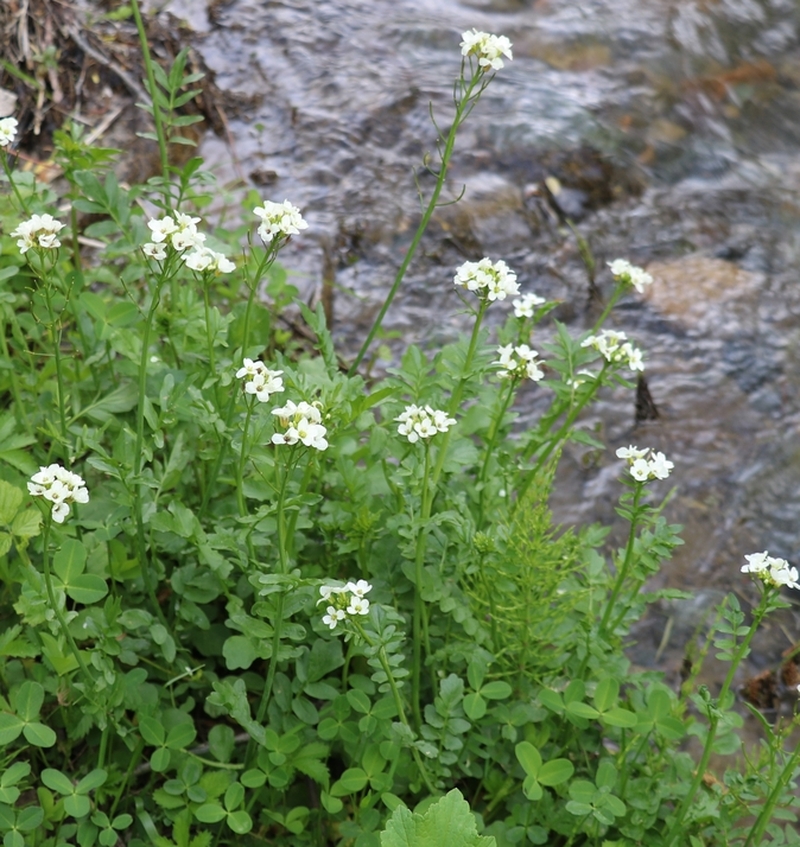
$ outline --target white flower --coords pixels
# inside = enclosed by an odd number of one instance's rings
[[[351,595],[350,602],[346,610],[347,614],[354,615],[367,615],[369,611],[369,606],[370,604],[368,599]]]
[[[640,449],[632,445],[626,448],[622,447],[618,448],[615,455],[619,458],[628,459],[636,459],[643,458],[649,453],[649,448]]]
[[[356,582],[349,581],[345,586],[345,590],[349,591],[357,597],[362,598],[372,590],[372,585],[363,579],[360,579]]]
[[[147,224],[152,233],[151,237],[153,242],[158,243],[164,242],[168,236],[177,231],[178,227],[174,220],[170,216],[166,216],[160,219],[151,219]]]
[[[514,313],[517,318],[532,318],[536,307],[545,303],[545,299],[533,293],[522,294],[522,297],[511,301],[514,308]]]
[[[69,513],[71,503],[87,503],[90,498],[83,479],[78,475],[57,464],[52,464],[40,469],[27,484],[29,492],[32,496],[42,496],[52,504],[52,519],[61,524]]]
[[[17,119],[13,117],[7,117],[0,119],[0,147],[5,147],[9,146],[14,142],[16,135],[18,123]]]
[[[604,359],[610,363],[627,365],[631,371],[644,371],[641,351],[636,348],[628,341],[625,333],[620,331],[604,330],[598,335],[590,335],[581,343],[581,347],[591,347],[598,351]]]
[[[653,280],[652,276],[640,268],[623,259],[617,259],[608,263],[611,273],[622,282],[632,285],[639,293],[643,293],[645,286],[652,284]]]
[[[500,56],[504,56],[510,60],[513,59],[511,48],[511,43],[507,37],[494,35],[479,31],[473,27],[473,30],[462,33],[462,41],[460,45],[462,49],[462,56],[477,55],[479,66],[485,70],[498,70],[505,66]]]
[[[244,387],[246,393],[255,395],[260,402],[267,402],[272,394],[284,392],[283,382],[280,377],[283,372],[270,370],[263,362],[244,358],[242,367],[236,373],[237,378],[247,378]]]
[[[326,613],[321,621],[333,631],[340,621],[345,621],[348,615],[352,616],[369,614],[370,603],[365,596],[373,587],[366,580],[361,579],[356,582],[348,581],[344,587],[337,585],[321,585],[319,591],[321,596],[317,603],[326,603]]]
[[[642,449],[632,446],[618,448],[616,452],[617,457],[628,460],[630,474],[637,482],[644,482],[654,479],[667,479],[674,466],[673,462],[667,460],[663,452],[656,452],[648,448]]]
[[[665,479],[669,477],[670,472],[674,467],[674,463],[666,459],[664,452],[652,452],[649,463],[650,467],[650,472],[656,479]]]
[[[517,346],[507,345],[498,347],[499,361],[494,364],[500,365],[501,369],[498,373],[499,377],[505,379],[517,379],[528,378],[537,382],[544,378],[544,373],[540,368],[537,359],[538,353],[525,344]]]
[[[410,443],[416,443],[420,438],[428,439],[439,433],[447,432],[451,426],[455,424],[456,420],[448,416],[446,412],[439,410],[435,410],[429,405],[421,407],[411,403],[394,421],[399,422],[398,433],[406,437]]]
[[[183,260],[187,267],[193,270],[200,272],[208,270],[220,273],[231,273],[237,266],[222,254],[214,251],[201,245],[190,252],[183,255]]]
[[[146,256],[160,262],[166,260],[166,252],[164,242],[148,242],[142,245],[142,250]]]
[[[264,242],[268,244],[277,238],[286,238],[307,228],[308,224],[302,217],[299,209],[286,200],[281,204],[266,200],[263,205],[253,209],[254,213],[261,218],[261,222],[257,232]]]
[[[483,299],[490,301],[503,300],[508,296],[517,295],[519,291],[516,275],[502,259],[493,264],[489,258],[484,258],[477,262],[465,262],[458,268],[454,278],[454,284],[476,293]]]
[[[56,249],[62,245],[56,234],[66,225],[54,219],[50,214],[39,215],[35,213],[30,219],[19,224],[15,230],[10,233],[11,237],[18,237],[17,246],[22,254],[32,248],[45,249]]]
[[[747,564],[741,567],[741,572],[754,574],[765,583],[774,587],[780,587],[784,586],[792,588],[800,589],[798,581],[798,572],[796,568],[791,566],[785,559],[770,556],[766,550],[765,552],[746,555]]]
[[[346,618],[346,611],[343,609],[338,609],[332,605],[327,606],[327,614],[323,616],[322,621],[324,624],[328,625],[331,630],[335,629],[338,623]]]
[[[321,451],[327,449],[328,443],[326,438],[327,430],[321,423],[322,416],[318,407],[303,401],[297,404],[288,400],[285,407],[272,409],[271,413],[278,418],[281,425],[288,428],[284,433],[275,432],[271,440],[274,445],[292,445],[298,442]]]

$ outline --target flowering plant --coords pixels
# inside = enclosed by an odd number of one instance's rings
[[[42,497],[52,504],[51,515],[53,520],[58,523],[62,523],[69,514],[71,505],[89,502],[89,495],[83,478],[58,464],[54,463],[45,467],[40,467],[39,471],[33,475],[27,485],[29,493],[36,497]]]

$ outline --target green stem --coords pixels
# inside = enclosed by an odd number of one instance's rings
[[[628,537],[626,545],[624,560],[618,571],[614,585],[599,626],[598,637],[603,638],[611,615],[628,574],[633,558],[633,553],[635,542],[639,511],[639,503],[644,490],[644,483],[636,482],[633,502],[631,510],[631,519]]]
[[[484,80],[477,93],[473,94],[476,87],[484,76],[482,71],[476,72],[464,88],[463,66],[460,81],[464,94],[455,100],[456,112],[443,149],[440,153],[440,164],[436,184],[418,227],[395,278],[392,286],[368,334],[348,372],[348,376],[353,376],[362,362],[396,295],[435,210],[442,190],[444,186],[457,135],[458,130],[488,83]]]
[[[277,253],[277,247],[267,251],[256,269],[252,282],[248,282],[249,296],[246,304],[244,317],[241,349],[239,355],[240,359],[246,355],[252,308],[254,303],[259,281],[274,261]],[[227,456],[228,444],[228,439],[222,437],[220,441],[210,475],[207,480],[200,508],[198,512],[198,520],[202,521],[207,509],[224,460]],[[236,390],[232,389],[224,418],[226,432],[230,430],[236,404],[237,394]]]
[[[748,654],[750,644],[769,607],[770,591],[768,588],[762,596],[761,601],[753,616],[753,620],[744,639],[735,652],[717,700],[717,705],[709,715],[709,726],[702,755],[691,785],[681,804],[664,841],[664,847],[671,847],[681,839],[680,828],[705,774],[712,750],[720,718],[718,710],[727,708],[726,703],[735,674],[744,657]]]
[[[385,648],[381,645],[377,654],[382,668],[387,677],[398,714],[401,721],[409,730],[413,730],[406,715],[402,699],[386,654]],[[411,747],[410,750],[423,782],[432,796],[439,794],[430,777],[419,753],[415,747]],[[366,633],[358,620],[351,618],[363,639],[369,646],[374,647],[374,643]]]
[[[275,617],[273,624],[273,630],[272,649],[267,676],[256,716],[257,723],[262,724],[265,719],[277,669],[281,639],[285,597],[284,592],[286,586],[282,586],[276,602]],[[292,464],[290,459],[284,468],[279,492],[277,508],[278,547],[279,557],[279,572],[283,575],[287,575],[289,571],[289,561],[287,545],[287,535],[284,505],[285,497]],[[255,747],[251,738],[248,746],[245,761],[250,764]]]
[[[248,459],[247,444],[247,439],[249,428],[254,406],[255,398],[251,396],[248,401],[246,415],[242,433],[242,438],[239,461],[237,467],[237,501],[240,515],[243,519],[247,514],[243,490],[244,470]]]
[[[109,813],[109,818],[113,820],[120,801],[122,798],[143,752],[145,745],[144,741],[140,738],[134,751],[130,757],[128,766],[123,779],[120,783],[114,798],[113,804]]]
[[[142,477],[144,458],[144,430],[145,418],[144,413],[146,396],[150,338],[154,317],[160,301],[162,278],[157,277],[152,295],[152,299],[144,323],[141,342],[142,346],[139,367],[139,373],[136,421],[136,436],[133,461],[134,462],[132,486],[137,534],[137,553],[145,589],[154,611],[160,622],[166,629],[170,629],[156,596],[147,548],[143,516],[143,500],[144,484]]]
[[[46,279],[42,281],[48,312],[51,331],[53,335],[53,344],[56,367],[56,375],[58,390],[58,406],[61,434],[65,459],[70,456],[66,418],[65,403],[65,396],[61,350],[62,330],[56,318],[53,307],[50,285]]]
[[[4,151],[0,151],[0,158],[2,158],[3,165],[3,169],[7,176],[13,191],[20,205],[21,209],[25,214],[29,214],[29,209],[18,188],[13,177],[13,172],[8,162],[8,154]]]
[[[141,14],[138,0],[131,0],[131,6],[139,38],[141,53],[145,67],[148,90],[152,101],[152,113],[160,155],[163,183],[164,209],[171,209],[171,205],[169,185],[169,164],[167,143],[159,103],[159,90],[156,83],[152,60],[146,31]]]
[[[424,562],[426,547],[426,530],[432,504],[433,483],[429,480],[430,460],[430,450],[427,440],[424,446],[425,452],[421,502],[420,523],[417,533],[415,556],[414,606],[412,631],[413,636],[412,691],[412,709],[415,725],[418,731],[422,724],[421,705],[421,684],[423,635],[422,630],[423,609],[422,588],[424,572]]]
[[[794,750],[780,776],[773,786],[746,840],[744,847],[748,847],[752,844],[761,844],[761,837],[766,827],[772,819],[772,814],[780,798],[791,780],[800,759],[800,745],[797,745]]]
[[[502,399],[498,413],[492,422],[486,441],[486,445],[484,449],[484,460],[478,477],[479,491],[478,529],[482,528],[483,522],[485,495],[485,486],[490,462],[497,444],[497,437],[505,415],[514,397],[517,386],[517,380],[511,380],[508,390]]]
[[[52,576],[49,559],[49,536],[51,519],[50,515],[45,515],[43,538],[43,573],[48,599],[67,643],[76,660],[87,685],[86,696],[91,700],[95,687],[95,681],[87,666],[69,629],[60,605],[57,601],[52,582]]]
[[[6,337],[6,324],[4,319],[0,321],[0,353],[2,353],[3,361],[9,363],[10,367],[9,374],[9,378],[12,396],[14,400],[14,404],[15,414],[17,421],[23,423],[28,436],[32,436],[33,432],[29,418],[27,414],[26,407],[22,400],[16,369],[13,365]]]

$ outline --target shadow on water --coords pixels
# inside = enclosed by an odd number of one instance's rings
[[[586,279],[575,242],[543,197],[542,182],[549,177],[556,201],[589,241],[600,263],[621,256],[647,267],[657,281],[645,298],[630,296],[615,311],[611,321],[646,350],[647,380],[661,417],[635,429],[631,394],[607,395],[583,425],[600,431],[610,448],[633,443],[662,449],[676,464],[670,520],[684,524],[686,544],[662,571],[661,584],[694,590],[696,599],[656,610],[638,632],[633,659],[678,673],[686,642],[705,613],[731,588],[753,600],[752,587],[739,570],[743,555],[761,549],[800,562],[800,322],[800,58],[800,6],[792,0],[591,0],[577,3],[521,0],[288,0],[282,2],[182,0],[167,7],[197,32],[197,46],[226,96],[234,150],[223,139],[207,138],[200,150],[224,181],[235,182],[233,161],[265,197],[298,203],[312,226],[286,257],[308,297],[314,296],[326,267],[336,272],[335,330],[344,348],[354,350],[386,292],[416,223],[418,204],[411,170],[434,145],[428,103],[446,127],[451,83],[458,70],[460,32],[472,26],[510,36],[515,58],[497,77],[459,137],[453,171],[453,193],[468,185],[465,199],[437,214],[386,327],[410,341],[438,344],[465,329],[451,281],[454,268],[466,259],[502,256],[517,271],[523,288],[563,300],[559,315],[579,332],[585,324]],[[613,520],[621,470],[610,449],[600,456],[577,447],[567,451],[554,504],[559,521]],[[775,665],[798,634],[797,618],[790,613],[759,636],[751,671]],[[523,399],[522,418],[537,413],[536,389]]]

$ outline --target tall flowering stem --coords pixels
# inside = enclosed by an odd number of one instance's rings
[[[771,556],[766,552],[746,555],[748,563],[741,568],[741,572],[751,574],[760,583],[761,597],[759,604],[753,613],[752,621],[743,640],[731,654],[729,669],[716,702],[708,702],[709,725],[702,755],[697,767],[693,781],[679,808],[663,841],[664,847],[673,847],[682,840],[681,826],[705,775],[723,710],[727,708],[731,687],[738,668],[749,653],[752,640],[762,621],[772,611],[787,606],[780,599],[780,589],[785,586],[800,590],[798,571],[783,559]],[[783,789],[791,778],[797,763],[798,751],[794,752],[778,781],[773,785],[768,799],[747,839],[746,845],[760,842],[760,836],[770,819],[771,813]]]
[[[761,837],[772,818],[775,807],[792,779],[800,761],[800,745],[796,745],[793,751],[780,775],[771,787],[771,790],[745,842],[744,847],[762,844]]]
[[[435,210],[439,204],[439,199],[445,184],[459,129],[471,112],[482,94],[494,77],[494,73],[486,73],[502,67],[501,53],[511,59],[510,44],[506,38],[465,32],[462,37],[462,61],[461,72],[454,85],[453,96],[455,115],[446,138],[437,127],[437,146],[440,162],[435,185],[412,241],[398,270],[391,288],[373,324],[351,366],[348,375],[352,376],[361,364],[397,293]],[[476,34],[483,40],[475,40]]]
[[[42,546],[43,574],[48,598],[62,632],[84,678],[86,683],[86,695],[91,700],[95,686],[95,681],[86,664],[70,631],[59,602],[57,600],[52,579],[52,574],[49,557],[49,536],[52,517],[45,513]]]
[[[626,580],[632,563],[638,522],[638,518],[642,510],[640,503],[644,488],[643,483],[636,483],[634,489],[629,531],[623,560],[618,569],[614,585],[599,626],[599,637],[604,638],[611,615],[615,608],[617,600]]]
[[[411,731],[410,723],[405,713],[404,704],[392,672],[392,669],[387,657],[385,648],[381,646],[377,652],[377,656],[388,681],[401,723]],[[439,793],[434,785],[417,748],[412,746],[411,753],[421,778],[431,796],[435,796]],[[376,646],[357,619],[351,618],[352,622],[361,637],[370,647]]]
[[[171,207],[169,173],[169,162],[166,135],[163,124],[159,103],[159,90],[156,83],[152,57],[149,47],[149,41],[143,21],[138,0],[131,0],[131,7],[139,39],[141,53],[145,67],[147,86],[152,101],[152,114],[159,151],[162,175],[162,188],[164,199],[164,208],[168,211]]]

